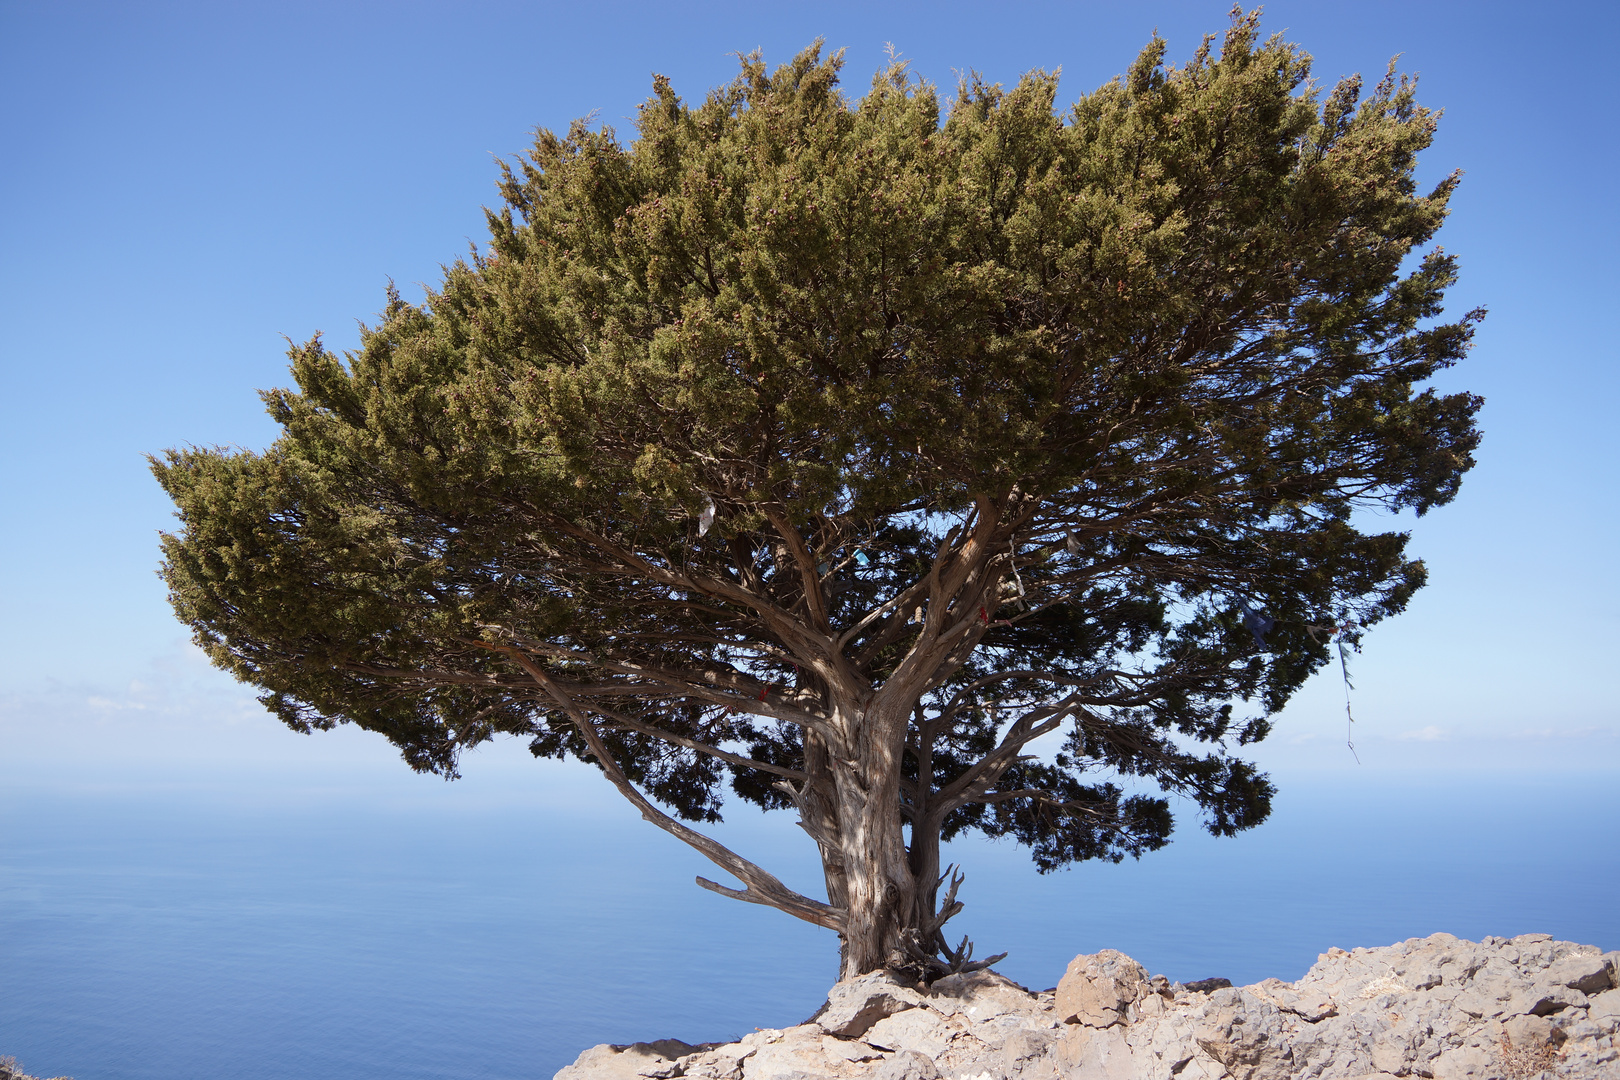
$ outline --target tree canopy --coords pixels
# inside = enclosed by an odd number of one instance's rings
[[[1210,831],[1227,835],[1266,818],[1273,786],[1240,752],[1267,734],[1272,716],[1329,656],[1328,633],[1351,637],[1402,609],[1425,578],[1402,532],[1367,532],[1359,509],[1427,511],[1452,499],[1477,443],[1475,395],[1437,393],[1429,378],[1464,356],[1480,312],[1443,319],[1455,258],[1430,246],[1458,177],[1420,193],[1413,170],[1436,125],[1404,75],[1317,89],[1304,51],[1241,17],[1177,68],[1155,38],[1126,73],[1058,111],[1056,74],[1034,71],[1009,89],[967,78],[949,105],[896,62],[856,101],[839,91],[840,56],[813,46],[774,71],[751,55],[734,81],[690,105],[659,77],[627,144],[609,127],[540,132],[528,157],[503,168],[487,248],[452,264],[422,305],[394,293],[356,352],[337,356],[317,337],[290,350],[296,387],[263,394],[283,433],[266,452],[189,448],[153,460],[182,524],[162,542],[172,604],[216,664],[262,689],[269,709],[300,732],[352,722],[391,739],[412,767],[453,776],[463,752],[502,733],[528,739],[535,755],[589,759],[654,822],[702,850],[743,885],[700,884],[837,930],[846,976],[888,965],[927,977],[971,962],[940,928],[961,905],[939,843],[971,830],[1027,844],[1040,870],[1158,849],[1173,829],[1167,791],[1191,797]],[[796,813],[823,856],[827,899],[807,898],[698,831],[732,797]]]

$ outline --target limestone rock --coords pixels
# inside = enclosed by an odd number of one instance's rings
[[[931,1059],[944,1051],[954,1033],[947,1020],[938,1013],[926,1008],[917,1008],[890,1015],[876,1022],[863,1036],[864,1041],[886,1050],[898,1052],[909,1050],[925,1054]]]
[[[808,1024],[773,1033],[775,1037],[762,1040],[755,1052],[743,1060],[743,1080],[807,1080],[811,1077],[832,1077],[851,1074],[850,1067],[870,1062],[882,1062],[886,1053],[859,1040],[843,1039],[828,1035],[814,1025]]]
[[[1608,990],[1614,985],[1608,957],[1596,954],[1595,949],[1592,953],[1571,955],[1559,961],[1547,969],[1548,980],[1558,985],[1579,991],[1588,995]]]
[[[1125,1022],[1127,1009],[1152,991],[1146,971],[1136,961],[1114,950],[1104,950],[1096,954],[1077,956],[1069,965],[1056,991],[1055,1006],[1059,1021],[1067,1023],[1076,1022],[1099,1028]]]
[[[906,1050],[892,1054],[875,1073],[875,1080],[940,1080],[940,1073],[932,1056],[913,1050]]]
[[[812,1021],[787,1030],[759,1030],[735,1043],[694,1046],[674,1041],[594,1047],[557,1075],[558,1080],[1246,1080],[1362,1080],[1397,1077],[1439,1080],[1620,1080],[1620,999],[1615,954],[1537,934],[1472,942],[1440,934],[1376,949],[1330,949],[1294,984],[1271,978],[1252,986],[1196,990],[1147,975],[1133,959],[1110,950],[1074,959],[1056,991],[1034,993],[992,972],[953,976],[920,991],[881,973],[839,984]]]
[[[1044,1018],[1052,1010],[1052,993],[1033,994],[1025,988],[993,971],[982,971],[969,974],[952,975],[938,981],[931,986],[926,1000],[928,1007],[944,1015],[961,1017],[965,1022],[974,1023],[1007,1017]]]
[[[920,1005],[923,999],[916,991],[901,983],[886,971],[873,973],[837,983],[829,993],[828,1001],[806,1022],[816,1024],[831,1034],[846,1037],[860,1037],[874,1024],[885,1017]]]
[[[1620,1029],[1620,988],[1598,994],[1589,1001],[1588,1018],[1612,1034]]]
[[[674,1039],[623,1045],[602,1044],[585,1050],[573,1064],[556,1073],[554,1080],[639,1080],[679,1075],[675,1060],[703,1049]]]

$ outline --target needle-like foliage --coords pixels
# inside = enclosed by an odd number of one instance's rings
[[[591,759],[650,819],[702,850],[746,886],[704,885],[838,930],[846,976],[887,964],[927,976],[970,964],[940,928],[960,906],[940,864],[939,842],[971,829],[1028,844],[1040,870],[1158,849],[1172,832],[1167,791],[1190,796],[1218,835],[1254,826],[1268,815],[1272,785],[1237,753],[1327,658],[1330,632],[1356,634],[1403,608],[1425,577],[1400,532],[1364,533],[1358,508],[1428,510],[1453,498],[1477,441],[1474,395],[1436,393],[1427,381],[1465,354],[1478,313],[1442,319],[1454,258],[1430,246],[1457,178],[1420,193],[1412,172],[1436,125],[1404,76],[1317,91],[1304,53],[1238,16],[1220,44],[1171,69],[1156,39],[1122,77],[1056,112],[1057,76],[1034,72],[1009,90],[968,79],[949,108],[896,62],[856,101],[838,90],[839,59],[813,47],[774,72],[750,56],[735,81],[691,106],[660,78],[627,146],[609,128],[540,133],[528,158],[503,171],[488,249],[454,264],[421,306],[394,295],[355,353],[335,356],[317,338],[291,351],[296,388],[264,395],[284,434],[265,452],[173,450],[153,464],[183,523],[163,544],[174,606],[216,663],[263,690],[268,707],[300,731],[352,722],[387,736],[413,767],[453,775],[464,750],[502,733],[529,739],[535,755]],[[762,807],[793,807],[823,856],[827,900],[805,897],[682,822],[717,821],[728,789]]]

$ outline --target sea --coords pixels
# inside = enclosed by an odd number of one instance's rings
[[[565,774],[548,765],[534,773],[533,791],[516,770],[457,798],[340,778],[290,791],[241,779],[214,784],[72,784],[13,772],[0,799],[0,1047],[33,1074],[91,1080],[462,1080],[547,1078],[592,1044],[666,1038],[711,1042],[802,1021],[817,1008],[836,972],[836,943],[829,932],[695,888],[693,875],[717,872],[608,796],[575,796],[605,785],[587,766]],[[1042,877],[1015,844],[964,840],[947,852],[967,873],[953,930],[972,937],[978,955],[1007,951],[998,971],[1036,990],[1054,985],[1074,954],[1116,947],[1170,978],[1298,979],[1327,947],[1376,946],[1443,931],[1467,938],[1535,932],[1620,949],[1620,785],[1614,775],[1341,771],[1283,776],[1272,821],[1232,839],[1204,835],[1186,805],[1173,845],[1134,862],[1085,864]],[[818,877],[811,844],[788,816],[735,807],[720,837],[808,893]]]

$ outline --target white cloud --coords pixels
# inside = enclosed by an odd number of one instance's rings
[[[1434,742],[1447,740],[1449,736],[1446,729],[1434,725],[1430,725],[1420,729],[1403,732],[1395,737],[1399,740],[1406,741],[1417,741]]]

